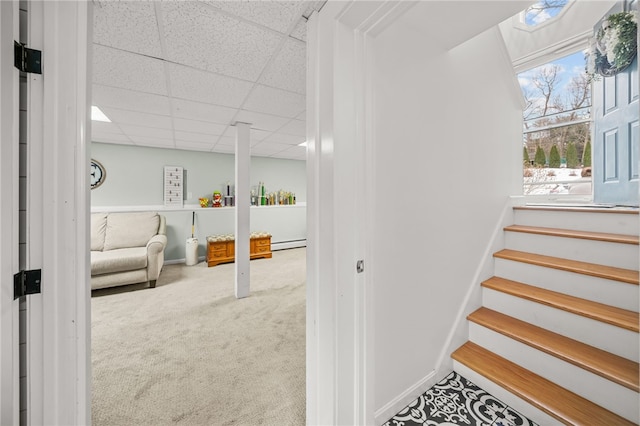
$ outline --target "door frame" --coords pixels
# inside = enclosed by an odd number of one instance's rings
[[[416,3],[391,1],[375,2],[350,1],[346,2],[327,2],[319,13],[313,13],[307,24],[307,184],[308,188],[307,223],[307,423],[311,425],[336,424],[362,425],[375,423],[373,330],[374,324],[373,300],[374,261],[368,235],[373,231],[373,213],[375,190],[369,183],[375,174],[374,151],[375,139],[372,114],[374,85],[371,65],[374,38]],[[364,273],[357,273],[356,266],[358,260],[364,260]]]
[[[19,8],[17,0],[0,2],[0,153],[0,237],[0,398],[0,424],[19,424],[19,300],[14,300],[13,275],[19,271],[19,194],[18,188],[19,176],[19,120],[19,72],[13,65],[13,40],[19,40]]]
[[[55,2],[26,0],[25,4],[29,12],[29,43],[42,50],[42,76],[28,74],[27,126],[28,148],[27,240],[29,245],[27,259],[29,268],[42,268],[42,293],[28,296],[27,305],[27,380],[25,394],[27,410],[27,424],[91,424],[90,313],[89,218],[90,202],[89,183],[90,99],[90,77],[92,25],[92,2]]]

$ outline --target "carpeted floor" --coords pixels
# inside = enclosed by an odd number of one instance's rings
[[[251,260],[251,297],[239,300],[234,297],[234,264],[229,264],[208,268],[204,261],[195,266],[165,265],[154,290],[138,285],[94,291],[92,297],[92,421],[95,426],[118,425],[305,425],[305,262],[306,250],[302,248],[274,252],[272,259]]]

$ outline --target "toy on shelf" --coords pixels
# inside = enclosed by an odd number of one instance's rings
[[[222,196],[220,192],[218,191],[214,191],[213,194],[212,207],[222,207]]]
[[[199,198],[200,206],[203,208],[205,208],[209,206],[209,199],[207,198]]]

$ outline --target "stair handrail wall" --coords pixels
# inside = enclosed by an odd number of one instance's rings
[[[442,377],[453,369],[453,361],[450,356],[453,351],[468,340],[469,328],[466,318],[470,313],[482,306],[482,295],[481,282],[493,276],[494,266],[493,254],[505,247],[504,227],[514,223],[514,214],[513,207],[525,204],[523,196],[509,196],[507,200],[493,230],[492,234],[468,288],[438,359],[435,370],[435,377]]]

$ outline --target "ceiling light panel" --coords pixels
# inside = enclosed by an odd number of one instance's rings
[[[161,60],[151,58],[107,47],[94,44],[93,63],[93,83],[109,86],[163,95],[167,95],[164,67]]]
[[[167,116],[132,111],[128,111],[114,108],[105,108],[104,111],[112,120],[120,124],[131,124],[146,127],[152,127],[164,129],[172,129],[171,117]]]
[[[304,95],[306,90],[306,45],[301,41],[288,37],[285,43],[260,79],[260,83],[270,86],[298,93]]]
[[[100,106],[102,108],[107,107],[111,107],[154,114],[167,115],[171,114],[169,99],[167,96],[158,95],[95,84],[92,89],[92,104]]]
[[[218,9],[282,33],[286,33],[291,24],[300,16],[304,7],[303,2],[297,1],[255,1],[251,2],[247,1],[224,1],[214,0],[204,2]]]
[[[131,1],[119,2],[109,1],[100,3],[94,7],[94,30],[93,39],[95,43],[155,57],[162,57],[160,40],[155,12],[154,2],[142,1]]]
[[[167,59],[202,69],[250,81],[256,81],[270,57],[280,44],[282,36],[217,12],[213,9],[197,2],[163,2],[161,6]]]
[[[290,92],[261,85],[257,85],[244,105],[244,108],[248,110],[292,118],[301,113],[305,108],[305,96],[300,94]]]
[[[252,87],[252,83],[229,77],[214,74],[175,64],[167,64],[167,68],[169,73],[173,96],[178,98],[229,107],[238,108],[244,100]]]

